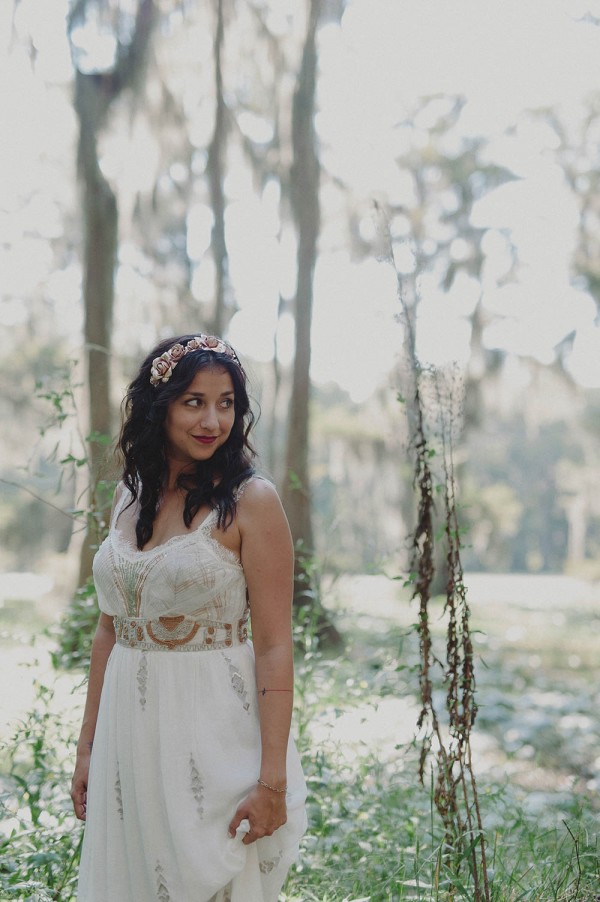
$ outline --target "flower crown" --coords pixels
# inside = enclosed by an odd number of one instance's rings
[[[201,350],[224,354],[233,360],[241,369],[241,364],[236,353],[229,344],[215,336],[201,334],[191,339],[184,345],[177,343],[161,355],[152,361],[150,383],[155,386],[168,382],[177,363],[187,354],[192,351]]]

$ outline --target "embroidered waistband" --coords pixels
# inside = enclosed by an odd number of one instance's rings
[[[202,651],[226,648],[245,643],[248,637],[247,623],[248,613],[236,622],[231,623],[209,620],[196,621],[184,616],[165,616],[153,619],[114,616],[114,620],[117,644],[143,651]]]

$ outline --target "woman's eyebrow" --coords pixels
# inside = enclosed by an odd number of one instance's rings
[[[184,394],[187,396],[200,398],[205,397],[205,393],[201,392],[185,392]],[[221,393],[220,397],[234,396],[235,393],[234,390],[228,390]]]

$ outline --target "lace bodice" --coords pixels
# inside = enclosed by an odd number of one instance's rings
[[[242,617],[246,609],[246,583],[242,567],[236,556],[211,536],[218,516],[214,509],[197,528],[185,534],[173,537],[159,546],[143,551],[137,549],[133,540],[118,526],[119,516],[130,496],[124,489],[116,507],[108,536],[99,548],[94,560],[93,571],[100,609],[108,615],[150,618],[183,615],[199,620],[234,621]]]

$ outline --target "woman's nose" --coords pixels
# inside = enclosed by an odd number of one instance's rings
[[[218,425],[218,418],[216,410],[213,408],[205,408],[202,413],[201,422],[202,427],[206,429],[215,429]]]

